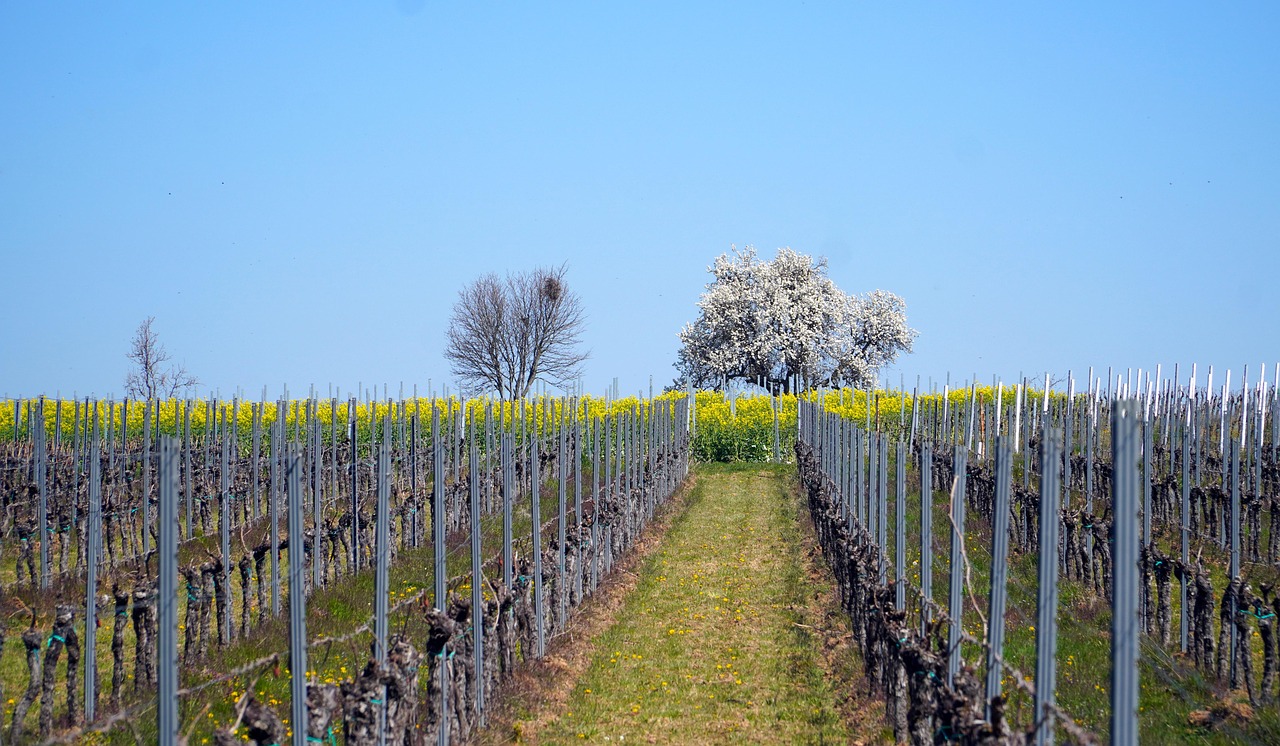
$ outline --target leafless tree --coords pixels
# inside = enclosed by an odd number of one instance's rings
[[[538,379],[560,387],[576,379],[588,354],[578,348],[585,318],[580,297],[569,289],[565,281],[567,265],[556,268],[540,268],[508,275],[504,281],[491,273],[477,279],[462,289],[454,306],[447,335],[445,355],[450,361],[453,373],[465,382],[497,393],[503,399],[524,397]]]
[[[135,365],[125,379],[126,395],[133,398],[172,398],[180,392],[199,386],[199,380],[188,372],[184,365],[178,363],[170,364],[171,356],[160,342],[153,328],[154,317],[149,317],[140,323],[131,342],[131,348],[127,356]]]

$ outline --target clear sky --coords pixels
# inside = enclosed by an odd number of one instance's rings
[[[129,336],[148,314],[168,351],[221,394],[317,388],[439,383],[451,376],[441,354],[447,317],[459,287],[482,273],[565,262],[589,313],[587,389],[600,392],[617,376],[624,393],[671,381],[679,327],[693,318],[709,262],[734,244],[825,255],[834,281],[848,293],[884,288],[905,297],[917,350],[884,373],[886,380],[1026,374],[1182,362],[1235,368],[1279,361],[1280,113],[1280,5],[1273,2],[1048,3],[471,3],[374,2],[0,4],[0,395],[121,393]]]

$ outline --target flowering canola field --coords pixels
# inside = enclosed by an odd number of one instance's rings
[[[766,394],[730,395],[716,391],[697,391],[693,419],[693,458],[702,461],[768,461],[776,459],[791,461],[797,427],[798,400],[823,401],[827,408],[863,423],[869,419],[891,434],[910,429],[913,409],[943,408],[943,394],[914,395],[907,391],[832,389],[772,397]],[[353,405],[358,441],[367,443],[389,416],[396,422],[419,421],[425,434],[437,415],[447,431],[463,420],[511,430],[543,431],[564,417],[593,422],[609,415],[638,412],[647,416],[656,407],[667,406],[688,396],[681,390],[648,399],[587,396],[569,399],[546,396],[513,402],[480,397],[463,400],[453,397],[360,402]],[[246,445],[252,436],[255,416],[260,409],[264,440],[282,418],[288,433],[303,433],[316,421],[326,442],[334,430],[344,440],[352,405],[343,401],[292,400],[284,402],[238,402],[171,399],[152,401],[152,433],[181,436],[189,408],[191,436],[198,439],[210,432],[214,423],[235,432]],[[87,433],[95,413],[103,433],[110,431],[119,439],[124,426],[129,437],[141,437],[144,430],[144,408],[139,402],[107,401],[92,402],[44,399],[43,410],[46,434],[61,429],[61,437],[69,442],[78,427]],[[29,439],[40,400],[0,400],[0,443]],[[981,404],[1002,396],[1006,409],[1014,405],[1016,388],[985,386],[948,392],[947,404],[954,413],[964,411],[972,395]],[[1024,391],[1024,406],[1038,406],[1044,399],[1041,391]]]

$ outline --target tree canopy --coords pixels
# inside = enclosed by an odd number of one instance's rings
[[[678,333],[682,344],[676,364],[682,384],[717,388],[729,380],[742,380],[775,391],[791,391],[797,386],[844,385],[858,387],[873,383],[880,369],[902,352],[909,352],[917,332],[907,325],[904,300],[891,292],[876,290],[862,296],[844,294],[827,275],[827,260],[798,253],[788,248],[779,249],[774,260],[760,260],[752,247],[720,255],[708,269],[713,277],[698,303],[699,316]]]

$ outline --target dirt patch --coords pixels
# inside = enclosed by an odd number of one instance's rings
[[[474,738],[475,744],[538,743],[539,733],[560,716],[578,679],[587,669],[596,650],[595,639],[614,624],[630,593],[638,582],[637,567],[660,546],[663,536],[683,510],[697,478],[692,474],[683,486],[660,508],[630,551],[601,582],[597,590],[574,614],[563,633],[548,641],[547,653],[543,658],[527,660],[521,663],[497,693],[499,705],[488,713],[488,726]]]

